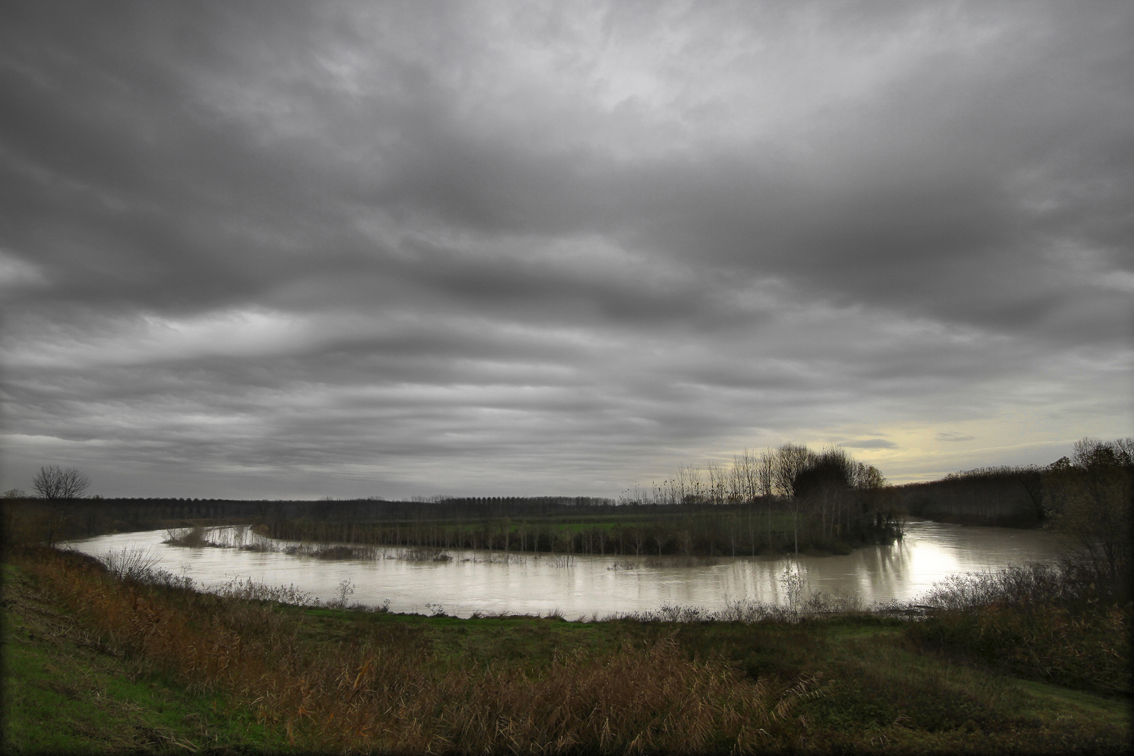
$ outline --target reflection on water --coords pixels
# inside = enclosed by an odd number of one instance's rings
[[[915,598],[949,574],[999,569],[1012,563],[1055,560],[1063,553],[1061,541],[1053,534],[1035,531],[916,522],[907,525],[905,539],[892,545],[864,548],[842,557],[722,558],[712,566],[610,569],[625,557],[574,556],[570,567],[556,566],[564,560],[530,556],[486,563],[485,552],[454,551],[454,561],[437,563],[382,559],[371,561],[328,561],[273,552],[255,552],[232,549],[171,547],[161,543],[166,531],[110,535],[73,542],[72,548],[97,556],[126,547],[147,547],[159,561],[159,566],[176,574],[187,574],[206,589],[239,577],[274,585],[294,585],[324,602],[337,598],[340,581],[351,580],[356,587],[352,600],[374,606],[388,599],[391,611],[428,613],[427,605],[441,604],[445,613],[466,616],[475,613],[545,614],[557,610],[570,619],[656,609],[663,605],[688,605],[717,611],[731,601],[744,599],[786,605],[779,578],[786,568],[795,566],[807,579],[809,591],[859,596],[865,604]]]

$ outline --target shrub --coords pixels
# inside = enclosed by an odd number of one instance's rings
[[[1130,629],[1134,605],[1109,601],[1105,582],[1092,563],[1066,561],[1060,568],[1039,564],[1014,566],[1000,572],[952,576],[934,587],[920,602],[929,610],[924,620],[909,625],[909,636],[924,646],[961,654],[988,665],[1006,667],[1018,673],[1067,686],[1107,694],[1130,694]]]

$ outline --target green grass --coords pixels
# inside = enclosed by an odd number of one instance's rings
[[[144,665],[109,652],[91,633],[76,625],[73,617],[55,602],[37,592],[25,573],[3,564],[3,749],[4,753],[169,752],[232,748],[279,751],[287,747],[286,739],[232,710],[222,697],[196,695],[175,680],[146,670]]]

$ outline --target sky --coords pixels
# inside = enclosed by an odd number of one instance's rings
[[[1127,2],[343,2],[59,3],[37,0],[0,6],[0,488],[28,489],[41,464],[80,467],[101,496],[287,498],[553,494],[609,496],[668,477],[677,465],[728,464],[736,453],[784,444],[839,445],[898,484],[986,465],[1047,464],[1068,453],[1077,438],[1134,436],[1134,4]]]

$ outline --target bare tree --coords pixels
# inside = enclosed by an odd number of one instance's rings
[[[41,468],[33,480],[33,487],[40,496],[47,499],[70,499],[81,498],[91,485],[91,478],[75,467],[63,468],[52,464]]]
[[[775,452],[769,448],[760,454],[755,470],[758,485],[759,495],[765,498],[769,498],[773,495],[775,480]]]
[[[674,502],[678,504],[693,503],[701,503],[703,496],[703,482],[700,474],[700,470],[691,465],[681,463],[677,468],[676,473],[672,479],[673,496]]]
[[[796,477],[811,464],[815,455],[805,446],[788,443],[781,446],[775,453],[775,465],[773,475],[775,487],[780,495],[790,499],[795,495],[794,485]]]
[[[731,502],[746,505],[748,524],[750,552],[754,556],[756,547],[754,518],[755,496],[755,487],[752,483],[755,475],[755,468],[753,458],[750,451],[746,449],[741,455],[734,455],[734,463],[729,478],[730,492],[729,497]]]
[[[710,503],[714,505],[719,505],[723,504],[727,501],[728,481],[728,475],[726,470],[718,464],[710,460],[707,465],[707,473],[709,481],[708,487]]]
[[[756,488],[752,484],[752,477],[749,478],[749,492],[758,491],[764,502],[767,515],[767,539],[769,550],[772,546],[772,521],[773,495],[775,478],[776,462],[775,452],[768,447],[760,456],[753,468],[755,476]],[[757,495],[752,493],[753,501]]]
[[[1127,466],[1134,465],[1134,437],[1126,437],[1115,440],[1114,444],[1119,461]]]

